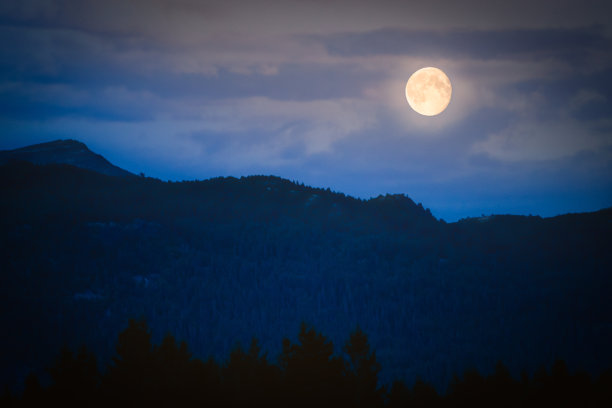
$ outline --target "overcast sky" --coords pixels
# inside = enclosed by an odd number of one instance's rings
[[[491,213],[536,214],[544,216],[612,207],[612,1],[434,1],[312,1],[42,0],[4,0],[0,5],[0,150],[63,138],[79,139],[120,167],[166,180],[199,179],[230,175],[271,174],[363,198],[389,193],[403,193],[432,210],[433,214],[448,221]],[[411,110],[404,97],[405,82],[415,69],[432,65],[448,73],[454,94],[447,110],[437,117],[423,117]]]

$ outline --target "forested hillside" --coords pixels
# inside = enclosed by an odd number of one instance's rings
[[[0,166],[1,327],[6,334],[0,340],[3,382],[12,386],[21,382],[31,370],[42,375],[63,344],[75,349],[86,343],[102,362],[110,359],[115,339],[129,317],[144,317],[154,329],[153,338],[158,342],[167,331],[190,345],[195,357],[225,359],[238,341],[244,345],[255,335],[272,362],[280,355],[281,338],[295,336],[302,322],[313,324],[339,346],[358,325],[367,334],[383,368],[380,377],[383,384],[399,378],[412,382],[417,375],[443,389],[456,374],[472,367],[486,374],[501,360],[514,376],[564,358],[570,370],[585,369],[595,375],[612,365],[612,309],[609,295],[612,291],[612,210],[550,218],[505,216],[479,217],[449,224],[436,220],[423,206],[402,195],[388,195],[364,201],[326,190],[312,188],[275,177],[220,178],[193,182],[165,182],[143,177],[113,177],[66,165],[39,166],[23,162]]]

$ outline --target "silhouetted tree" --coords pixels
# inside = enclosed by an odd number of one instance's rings
[[[350,336],[344,347],[344,351],[349,357],[346,373],[348,385],[348,392],[354,406],[365,407],[377,407],[382,406],[384,389],[378,386],[378,374],[381,368],[376,358],[375,352],[370,350],[370,346],[366,334],[358,327]]]
[[[107,374],[103,379],[103,391],[111,401],[120,399],[139,404],[155,401],[151,393],[154,380],[151,375],[155,373],[154,353],[151,341],[151,334],[145,321],[130,319],[127,328],[119,334],[116,349],[117,355],[112,358],[112,364],[108,366]]]
[[[5,407],[13,407],[15,404],[15,400],[13,396],[8,387],[9,386],[5,386],[4,392],[0,398],[0,406]]]
[[[425,382],[418,377],[413,387],[412,392],[412,400],[411,407],[436,407],[441,406],[442,401],[435,388],[431,385]]]
[[[189,387],[193,394],[196,401],[201,401],[201,403],[196,405],[213,406],[222,406],[225,399],[221,389],[221,370],[218,364],[210,357],[206,362],[198,359],[194,359],[190,368],[191,375],[189,379]]]
[[[184,341],[177,345],[175,338],[168,333],[164,338],[159,346],[153,348],[152,359],[152,372],[148,375],[152,378],[154,388],[152,392],[157,395],[156,401],[170,405],[194,403],[198,402],[197,385],[191,380],[194,374],[193,361],[192,356],[188,349],[187,345]]]
[[[411,390],[406,386],[404,382],[397,380],[392,383],[392,384],[386,396],[386,406],[390,408],[403,408],[411,406],[412,395]]]
[[[506,366],[500,361],[499,361],[496,366],[493,374],[486,378],[487,400],[485,402],[488,406],[495,405],[499,407],[513,407],[523,405],[525,396],[518,382],[514,380]]]
[[[612,406],[612,371],[610,369],[601,374],[601,375],[596,381],[594,385],[595,390],[594,395],[594,401],[593,406]]]
[[[313,328],[308,328],[306,324],[302,323],[298,338],[299,344],[293,344],[287,339],[283,339],[283,350],[279,360],[284,376],[284,398],[283,405],[304,406],[340,406],[346,403],[345,393],[346,389],[343,374],[343,361],[333,354],[333,344],[321,334],[316,332]]]
[[[69,348],[63,348],[54,365],[48,369],[52,382],[49,388],[49,396],[51,403],[63,406],[91,406],[98,405],[99,401],[98,388],[100,376],[94,354],[89,352],[84,345],[75,356]]]
[[[556,361],[549,372],[543,367],[535,373],[532,380],[525,372],[517,382],[501,362],[497,364],[493,373],[485,377],[475,370],[467,370],[462,377],[455,376],[445,396],[439,396],[434,387],[418,378],[410,390],[403,382],[395,381],[387,392],[379,386],[377,377],[380,367],[365,335],[359,328],[352,333],[343,348],[349,360],[335,356],[332,342],[305,324],[301,325],[297,344],[285,339],[278,366],[270,363],[254,338],[247,352],[237,345],[222,368],[211,358],[206,363],[193,357],[185,342],[178,343],[172,335],[167,334],[158,346],[151,344],[151,334],[145,322],[130,320],[127,328],[119,334],[113,363],[101,380],[93,354],[83,347],[76,354],[64,348],[49,370],[51,385],[45,389],[33,373],[26,377],[24,395],[15,401],[6,389],[0,401],[4,406],[100,406],[132,404],[138,406],[229,406],[306,407],[343,406],[404,408],[421,407],[513,407],[518,406],[607,407],[612,405],[612,371],[604,372],[594,383],[586,372],[569,372],[564,360]]]
[[[461,407],[488,407],[492,406],[507,407],[511,407],[524,405],[525,400],[520,390],[519,385],[511,376],[507,368],[500,362],[498,362],[494,372],[489,377],[484,377],[476,370],[466,370],[462,378],[456,376],[450,386],[446,398],[447,402],[452,406]]]
[[[39,407],[43,405],[46,398],[46,390],[42,386],[38,378],[34,373],[31,373],[26,376],[24,383],[24,391],[22,397],[22,402],[24,406],[29,407]]]
[[[448,398],[454,406],[460,407],[477,406],[481,406],[481,401],[483,398],[483,392],[485,389],[485,379],[479,372],[474,369],[465,371],[462,378],[455,376],[450,386]]]
[[[280,402],[280,372],[277,366],[271,365],[267,360],[266,355],[262,354],[257,339],[253,338],[248,352],[243,351],[239,344],[232,350],[229,360],[223,370],[224,391],[231,405],[238,406],[256,405],[261,406],[278,406]]]
[[[178,343],[171,334],[166,335],[159,346],[151,345],[151,335],[145,321],[130,320],[127,328],[119,334],[116,350],[118,355],[113,358],[113,365],[109,366],[108,372],[103,381],[103,390],[110,403],[117,397],[129,401],[136,401],[140,404],[144,403],[168,406],[181,406],[209,404],[218,405],[220,398],[219,388],[221,383],[218,366],[212,359],[205,363],[198,359],[194,359],[185,342]]]

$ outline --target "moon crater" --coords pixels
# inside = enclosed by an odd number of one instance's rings
[[[446,74],[440,69],[433,67],[425,67],[414,72],[410,77],[407,82],[405,91],[407,100],[412,109],[421,115],[430,116],[434,116],[439,114],[446,109],[450,101],[452,92],[452,88],[450,80]]]

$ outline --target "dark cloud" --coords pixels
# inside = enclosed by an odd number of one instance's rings
[[[371,83],[375,79],[381,79],[380,74],[360,70],[356,67],[345,64],[331,66],[315,64],[306,65],[302,64],[284,64],[279,67],[277,72],[273,74],[246,73],[237,73],[224,69],[220,69],[215,76],[198,74],[167,74],[161,82],[157,76],[142,76],[128,83],[130,87],[142,88],[163,96],[178,96],[196,98],[204,100],[223,98],[240,98],[260,96],[278,100],[291,100],[302,101],[361,96],[363,84]]]
[[[0,77],[7,81],[34,84],[60,84],[91,91],[112,87],[122,87],[134,91],[146,91],[158,96],[170,98],[196,98],[203,101],[220,98],[235,98],[259,96],[280,100],[294,100],[301,101],[362,96],[363,85],[382,78],[383,73],[365,70],[353,64],[345,63],[280,63],[269,73],[262,73],[255,69],[245,72],[238,72],[220,65],[215,73],[191,73],[179,72],[163,64],[175,56],[172,52],[163,51],[146,54],[152,47],[141,48],[141,43],[127,40],[123,43],[115,38],[102,38],[81,33],[77,34],[61,31],[30,30],[26,28],[0,25]],[[131,58],[139,58],[146,68],[133,62]],[[9,96],[17,101],[25,99],[14,94]]]
[[[21,119],[45,119],[64,116],[88,117],[103,120],[149,120],[164,107],[150,100],[154,97],[172,100],[196,100],[200,103],[212,102],[219,99],[261,97],[282,101],[307,101],[340,98],[361,97],[364,85],[380,78],[380,74],[362,71],[347,65],[333,66],[311,65],[282,65],[275,75],[234,73],[222,68],[216,75],[186,74],[167,72],[141,73],[133,69],[118,66],[111,60],[83,67],[84,61],[63,61],[62,69],[57,72],[28,76],[26,72],[7,74],[3,77],[12,79],[11,85],[0,90],[0,116]],[[107,88],[120,88],[130,92],[145,94],[144,100],[126,102],[112,99],[113,95],[102,95]],[[66,101],[64,91],[71,89],[86,93],[85,100]]]
[[[513,58],[523,55],[542,58],[555,57],[575,61],[592,51],[609,50],[612,46],[612,41],[605,37],[602,26],[572,29],[490,30],[448,30],[442,31],[398,29],[384,29],[362,33],[346,33],[320,37],[330,53],[342,56],[401,55],[408,55],[444,57],[464,57],[484,59]]]
[[[609,118],[612,111],[612,66],[592,72],[584,73],[577,72],[568,77],[544,79],[532,79],[514,84],[506,91],[528,95],[536,93],[547,101],[547,109],[538,112],[540,120],[558,115],[559,111],[569,109],[572,117],[586,122]]]
[[[0,91],[0,118],[22,120],[47,120],[67,117],[74,118],[84,118],[102,121],[138,121],[151,120],[158,111],[151,103],[144,103],[136,104],[118,99],[115,94],[107,95],[94,94],[84,95],[79,98],[70,98],[71,89],[67,89],[47,91],[43,89],[38,89],[36,85],[16,85]]]

